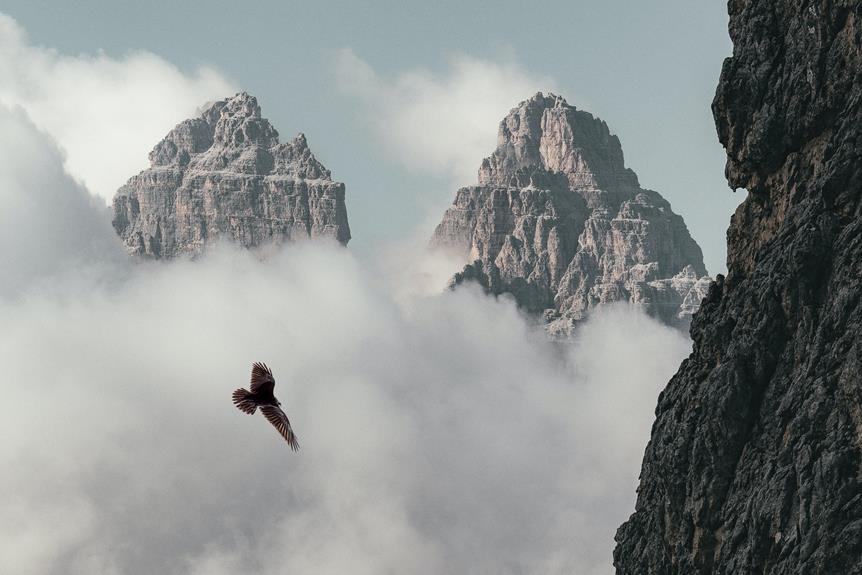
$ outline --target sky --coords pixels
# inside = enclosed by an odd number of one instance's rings
[[[494,143],[496,123],[516,101],[548,86],[611,123],[643,184],[661,190],[687,220],[712,270],[735,197],[723,185],[721,148],[716,145],[707,108],[723,54],[725,15],[669,2],[651,10],[612,2],[537,6],[528,13],[512,4],[326,5],[183,3],[178,6],[77,2],[72,6],[12,1],[0,16],[0,292],[0,528],[0,572],[27,575],[194,575],[390,573],[430,574],[610,574],[614,531],[633,512],[639,469],[659,393],[692,347],[688,337],[623,304],[592,314],[570,341],[554,342],[507,297],[491,298],[472,286],[452,292],[441,288],[458,264],[425,248],[429,228]],[[129,260],[111,226],[107,204],[116,186],[146,164],[146,153],[173,124],[193,114],[201,103],[243,89],[255,94],[285,140],[301,129],[320,158],[346,186],[353,239],[347,249],[326,241],[305,241],[258,253],[222,244],[195,261],[139,262]],[[231,391],[246,384],[252,361],[267,361],[303,449],[295,455],[263,417],[242,415],[229,401]]]
[[[621,140],[628,165],[636,171],[643,186],[660,191],[683,217],[703,250],[708,270],[713,274],[725,271],[725,232],[731,214],[745,193],[731,193],[723,177],[724,153],[716,138],[710,107],[723,58],[731,53],[725,8],[722,2],[691,2],[687,0],[533,2],[528,10],[521,2],[240,2],[230,1],[148,2],[6,0],[2,9],[26,30],[29,46],[52,48],[60,56],[124,60],[144,51],[175,66],[176,72],[208,86],[198,94],[218,98],[240,88],[257,96],[264,112],[286,140],[301,131],[307,134],[312,149],[338,180],[346,182],[353,251],[365,258],[384,245],[411,234],[428,236],[458,187],[474,183],[481,159],[494,151],[497,125],[508,110],[537,91],[555,90],[573,104],[604,119]],[[109,198],[120,183],[146,165],[146,153],[183,115],[164,113],[131,126],[139,140],[122,148],[129,156],[97,192]],[[140,104],[128,112],[133,115],[154,98],[138,85]],[[177,74],[166,86],[189,87]],[[176,99],[187,102],[195,90],[187,90]],[[169,112],[189,109],[189,105],[174,105]]]

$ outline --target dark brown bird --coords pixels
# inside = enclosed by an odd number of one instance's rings
[[[288,443],[293,451],[298,451],[299,445],[286,414],[281,408],[281,404],[273,394],[275,381],[271,371],[264,363],[255,362],[252,369],[250,387],[250,391],[242,388],[235,390],[232,395],[234,404],[245,413],[253,415],[258,407],[268,421],[275,427]]]

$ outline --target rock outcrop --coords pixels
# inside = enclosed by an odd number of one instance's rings
[[[733,56],[725,61],[713,106],[719,137],[727,152],[727,178],[732,188],[746,188],[749,194],[732,219],[728,235],[728,277],[718,277],[692,323],[693,351],[659,398],[651,439],[645,452],[635,514],[619,529],[614,557],[617,573],[862,574],[862,99],[862,9],[858,1],[731,0],[729,7]]]
[[[510,293],[525,310],[544,314],[552,333],[566,333],[595,306],[616,301],[630,301],[672,325],[686,325],[709,285],[701,250],[690,235],[682,219],[658,193],[641,188],[634,172],[625,167],[620,143],[604,122],[566,103],[560,96],[539,94],[515,107],[500,124],[497,149],[479,168],[478,185],[461,188],[433,234],[432,245],[458,251],[468,265],[453,278],[453,285],[468,280],[477,281],[493,294]]]
[[[210,105],[198,117],[181,122],[150,153],[150,168],[133,177],[118,191],[113,203],[114,212],[113,225],[131,254],[156,258],[168,258],[183,254],[199,255],[210,240],[226,237],[246,247],[303,237],[331,237],[345,245],[350,238],[345,202],[345,185],[332,180],[330,173],[312,154],[302,133],[289,143],[279,143],[278,132],[263,118],[256,99],[244,92]]]

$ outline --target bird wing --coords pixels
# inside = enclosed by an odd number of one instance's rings
[[[275,382],[274,378],[270,369],[263,363],[259,362],[255,362],[252,369],[250,385],[250,389],[251,393],[256,394],[262,391],[267,391],[272,392]]]
[[[261,411],[268,421],[273,425],[289,444],[293,451],[298,451],[299,445],[295,434],[292,429],[289,421],[283,410],[280,407],[269,405],[259,407]]]
[[[233,392],[232,396],[233,402],[238,409],[248,414],[254,414],[257,406],[253,398],[248,396],[252,395],[244,389],[238,389]]]

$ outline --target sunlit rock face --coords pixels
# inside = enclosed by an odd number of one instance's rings
[[[659,397],[652,434],[644,456],[635,514],[618,530],[614,559],[618,574],[716,573],[819,574],[862,573],[862,145],[862,10],[858,2],[817,0],[807,2],[735,0],[728,3],[733,55],[724,62],[713,106],[718,135],[727,152],[726,174],[731,187],[748,189],[748,197],[737,209],[728,231],[728,275],[715,281],[692,324],[693,351]]]
[[[278,131],[262,116],[256,99],[245,93],[211,104],[198,117],[180,122],[149,154],[151,167],[130,179],[115,195],[113,225],[131,254],[156,258],[170,258],[183,254],[198,255],[209,241],[225,237],[247,247],[305,237],[331,237],[345,245],[350,238],[343,183],[333,181],[330,173],[312,154],[302,133],[288,143],[279,143]]]
[[[550,332],[565,334],[592,309],[599,305],[621,301],[634,303],[670,325],[687,326],[709,284],[700,249],[690,235],[682,219],[657,192],[641,188],[634,172],[625,167],[621,145],[603,121],[570,105],[560,96],[538,94],[515,107],[500,123],[497,148],[479,167],[478,185],[461,188],[434,233],[431,244],[463,254],[467,266],[453,278],[453,284],[474,279],[494,294],[511,293],[522,308],[545,316]]]

